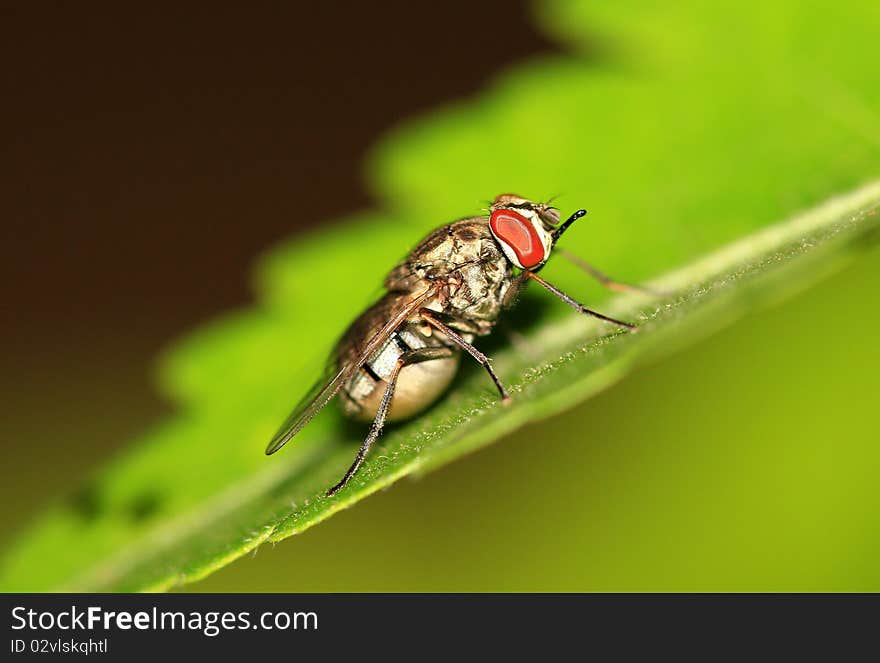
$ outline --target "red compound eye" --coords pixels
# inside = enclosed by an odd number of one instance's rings
[[[490,219],[490,228],[495,237],[513,251],[522,267],[527,269],[537,266],[543,261],[545,256],[544,247],[538,233],[530,222],[517,212],[507,209],[499,209],[492,212]]]

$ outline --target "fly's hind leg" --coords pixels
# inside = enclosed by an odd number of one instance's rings
[[[492,367],[488,357],[463,338],[461,335],[449,327],[436,317],[435,312],[425,309],[421,309],[419,313],[420,317],[445,335],[449,340],[472,356],[475,360],[483,366],[493,381],[504,403],[508,403],[512,400]]]
[[[400,373],[405,366],[431,360],[447,358],[453,355],[452,349],[445,347],[427,347],[407,351],[399,357],[389,378],[388,383],[376,414],[367,436],[363,442],[353,463],[339,482],[327,491],[326,496],[329,497],[334,495],[345,486],[357,471],[363,462],[371,447],[380,434],[384,426]]]

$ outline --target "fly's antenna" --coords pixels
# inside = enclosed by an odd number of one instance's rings
[[[554,244],[558,239],[564,233],[573,222],[587,214],[587,210],[581,209],[575,212],[563,223],[554,230],[551,234]]]

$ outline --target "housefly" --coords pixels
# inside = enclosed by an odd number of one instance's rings
[[[326,492],[333,496],[353,478],[387,421],[408,418],[429,406],[443,393],[455,375],[463,351],[484,367],[504,403],[511,398],[486,356],[472,344],[475,338],[491,333],[504,309],[512,305],[527,281],[534,281],[580,312],[628,329],[635,329],[635,325],[603,315],[580,304],[539,275],[561,235],[587,211],[580,209],[560,224],[560,211],[546,203],[537,203],[512,194],[502,194],[493,201],[487,215],[461,219],[434,230],[384,279],[385,294],[352,323],[335,347],[323,378],[306,394],[272,439],[265,452],[272,455],[288,442],[337,394],[344,414],[372,423],[354,461],[340,481]],[[613,290],[632,287],[612,280],[577,257],[559,251]]]

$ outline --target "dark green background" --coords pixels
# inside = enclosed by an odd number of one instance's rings
[[[192,587],[204,591],[441,591],[731,590],[735,591],[880,590],[880,538],[877,479],[880,457],[877,408],[880,365],[876,329],[880,316],[864,307],[880,290],[880,251],[874,249],[852,268],[777,308],[754,315],[699,345],[639,373],[591,401],[547,423],[528,426],[515,435],[416,482],[404,481],[300,536],[273,547],[268,545]],[[846,513],[838,504],[854,502],[861,507]]]

